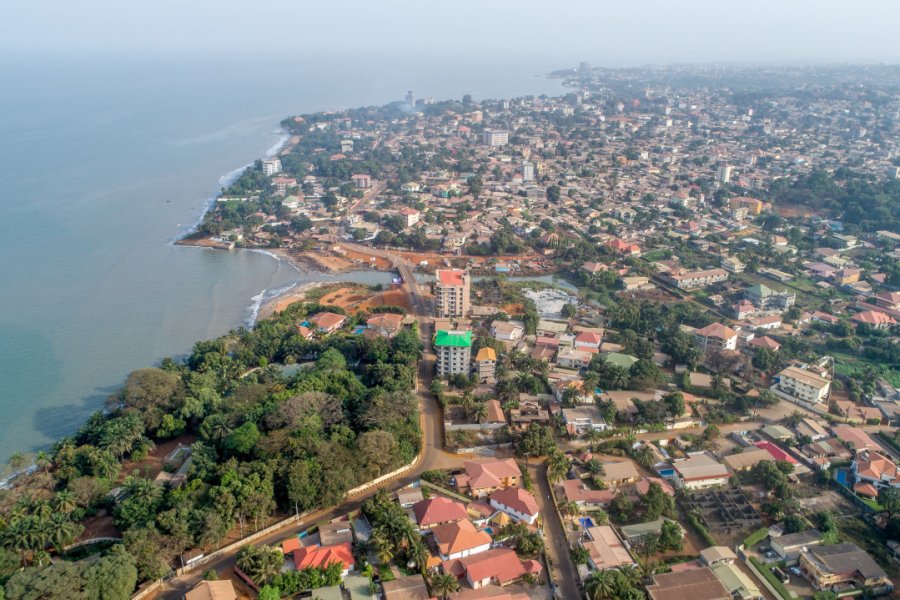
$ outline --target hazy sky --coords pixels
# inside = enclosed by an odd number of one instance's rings
[[[0,57],[22,57],[37,53],[71,56],[89,51],[124,56],[139,54],[214,55],[239,54],[253,56],[271,53],[279,58],[353,52],[408,53],[449,57],[482,53],[560,60],[562,67],[580,58],[601,65],[648,63],[731,61],[859,61],[900,62],[900,43],[895,32],[900,19],[900,3],[895,0],[457,0],[256,0],[1,0],[0,5]]]

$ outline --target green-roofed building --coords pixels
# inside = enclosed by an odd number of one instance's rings
[[[468,375],[471,369],[472,330],[439,330],[436,334],[434,344],[436,356],[436,369],[439,376],[458,374]]]
[[[750,577],[745,574],[734,564],[730,564],[726,562],[719,562],[710,567],[714,574],[731,594],[733,598],[741,600],[755,600],[763,597],[760,590]]]
[[[636,357],[626,354],[615,352],[604,352],[600,354],[601,359],[611,364],[624,369],[630,369],[631,366],[639,360]]]
[[[795,294],[783,291],[777,291],[763,284],[757,284],[744,290],[744,296],[756,306],[762,310],[786,310],[792,306],[795,302],[796,298]]]
[[[455,330],[441,330],[436,333],[435,346],[441,347],[445,346],[464,347],[471,347],[472,343],[472,330],[463,331]]]

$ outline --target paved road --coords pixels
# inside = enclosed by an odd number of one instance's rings
[[[429,304],[414,278],[403,274],[411,299],[412,306],[419,317],[420,337],[425,348],[424,354],[418,365],[417,394],[419,398],[420,422],[423,434],[423,449],[414,468],[402,476],[381,483],[364,492],[347,499],[340,505],[318,511],[307,516],[299,523],[287,525],[256,541],[255,545],[272,545],[317,523],[334,519],[359,508],[379,490],[386,487],[399,488],[417,481],[422,472],[433,469],[443,469],[461,467],[464,458],[444,451],[443,416],[440,406],[430,390],[433,375],[435,358],[431,344],[434,324],[429,315]],[[181,600],[186,592],[200,581],[203,573],[211,569],[221,573],[230,572],[234,567],[236,555],[234,551],[187,574],[170,580],[154,594],[153,598],[169,600]],[[403,260],[395,262],[398,267],[402,264],[408,268]]]
[[[539,462],[528,465],[528,471],[534,484],[535,496],[539,506],[543,520],[546,543],[546,551],[551,560],[552,566],[552,577],[557,586],[557,597],[565,599],[576,599],[582,597],[579,587],[577,571],[572,560],[567,536],[564,529],[564,525],[559,518],[551,494],[551,487],[547,477],[547,470],[545,462]]]

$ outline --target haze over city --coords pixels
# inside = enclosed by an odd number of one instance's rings
[[[0,600],[821,600],[894,597],[900,580],[900,158],[900,3],[820,0],[453,1],[10,0],[0,11]]]
[[[128,2],[94,0],[88,3],[38,0],[4,3],[0,25],[0,51],[7,58],[34,53],[60,55],[98,54],[109,60],[136,55],[225,56],[245,55],[286,61],[298,56],[364,53],[445,57],[495,54],[529,60],[550,58],[561,61],[588,60],[608,67],[649,63],[736,61],[819,62],[893,61],[900,59],[895,27],[900,20],[900,5],[889,1],[867,0],[849,3],[838,0],[765,0],[749,3],[714,0],[599,2],[565,0],[551,3],[532,0],[435,2],[419,0],[389,0],[381,2],[272,0],[259,5],[232,0]]]

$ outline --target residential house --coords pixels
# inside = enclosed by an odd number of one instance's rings
[[[733,600],[731,593],[723,584],[711,569],[707,567],[703,568],[669,572],[652,576],[653,583],[645,587],[650,600]]]
[[[422,491],[420,487],[408,487],[400,489],[396,492],[396,496],[398,503],[403,508],[410,508],[415,504],[423,500],[424,498]]]
[[[569,434],[575,436],[581,435],[591,430],[604,431],[610,427],[603,418],[596,406],[581,406],[574,408],[562,408],[562,415],[563,421]]]
[[[542,571],[540,564],[532,560],[523,561],[519,559],[514,550],[509,548],[496,548],[475,555],[443,562],[440,567],[444,573],[451,574],[465,581],[472,589],[479,589],[489,585],[506,586],[519,580],[527,574],[539,576]]]
[[[855,482],[854,491],[862,495],[876,497],[881,489],[890,487],[895,488],[900,488],[900,476],[897,465],[883,454],[877,452],[863,451],[857,453],[852,462],[850,469]]]
[[[379,335],[390,338],[399,333],[402,327],[404,317],[400,314],[388,313],[381,313],[373,315],[367,319],[366,323],[368,330],[376,333]]]
[[[582,331],[577,334],[574,341],[574,347],[578,349],[591,349],[598,352],[602,341],[602,335],[594,332]]]
[[[800,420],[800,421],[794,428],[797,434],[801,436],[806,436],[815,442],[829,437],[829,434],[821,424],[812,418],[807,417]]]
[[[677,273],[669,273],[658,275],[662,280],[679,289],[691,289],[705,287],[728,279],[728,271],[720,268],[694,271],[684,271]]]
[[[875,329],[887,329],[893,326],[897,323],[893,317],[885,313],[872,310],[865,310],[854,315],[850,319],[858,324],[865,324],[870,326]]]
[[[493,337],[500,341],[518,341],[524,336],[524,325],[516,321],[503,321],[495,320],[491,326],[491,332]]]
[[[700,350],[704,352],[711,352],[727,350],[735,350],[737,343],[737,333],[732,329],[720,323],[713,323],[695,331],[695,342]]]
[[[567,480],[562,482],[563,493],[567,503],[574,503],[584,510],[588,511],[598,509],[605,509],[617,494],[608,490],[598,490],[590,488],[583,482],[578,479]]]
[[[772,456],[764,449],[757,448],[751,450],[747,449],[737,453],[726,456],[723,459],[724,464],[730,471],[735,472],[749,470],[761,461],[773,461]]]
[[[463,466],[465,473],[456,476],[456,486],[460,491],[477,498],[483,498],[498,490],[518,485],[521,477],[521,472],[514,459],[503,459],[487,458],[483,459],[464,461]]]
[[[418,573],[411,575],[399,577],[390,581],[382,581],[382,591],[384,595],[384,600],[430,600],[432,597],[429,591],[424,577]]]
[[[330,334],[340,329],[347,321],[348,316],[330,312],[321,312],[314,315],[307,320],[315,325],[318,332],[326,334]]]
[[[621,527],[621,535],[627,546],[631,547],[642,542],[650,536],[658,536],[661,532],[663,524],[667,522],[675,523],[681,532],[682,538],[684,535],[684,531],[678,523],[666,518],[661,517],[655,520]]]
[[[677,487],[685,488],[691,490],[708,488],[727,484],[730,474],[729,470],[706,452],[689,453],[687,458],[673,460],[672,464],[674,471],[674,481]]]
[[[758,600],[764,597],[757,584],[734,563],[720,562],[710,567],[714,574],[729,592],[734,600]]]
[[[838,544],[814,546],[801,552],[799,559],[800,570],[817,590],[846,590],[847,585],[858,588],[867,588],[875,595],[893,592],[893,584],[884,571],[865,551],[851,543],[842,543]]]
[[[596,354],[596,350],[591,351],[591,349],[585,348],[579,348],[572,346],[559,348],[556,358],[556,364],[563,368],[574,369],[585,369],[589,367],[593,358]]]
[[[516,520],[530,524],[534,524],[539,515],[539,507],[534,497],[530,492],[518,487],[510,487],[493,493],[490,497],[490,505],[494,508],[508,515]]]
[[[604,474],[601,479],[608,487],[615,488],[619,486],[637,481],[640,475],[637,469],[632,461],[627,459],[619,461],[608,461],[602,463]]]
[[[292,552],[296,570],[302,570],[311,567],[323,568],[333,563],[340,563],[342,567],[342,576],[346,576],[354,568],[355,562],[350,541],[346,543],[329,546],[302,546]]]
[[[461,503],[442,496],[437,496],[415,503],[412,507],[414,518],[420,530],[426,531],[440,525],[466,519],[468,515],[465,506]]]
[[[209,581],[202,581],[197,584],[190,590],[184,594],[184,600],[238,600],[232,583],[228,578],[223,580]]]
[[[882,452],[881,446],[874,441],[866,432],[858,428],[847,425],[841,424],[832,427],[832,431],[837,438],[857,453],[869,451]]]
[[[782,291],[777,291],[763,284],[759,284],[750,287],[744,290],[744,297],[761,310],[786,310],[794,305],[796,298],[795,294]]]
[[[490,549],[493,541],[490,535],[482,530],[477,530],[470,520],[466,519],[436,526],[431,529],[441,560],[445,561],[462,558],[484,552]]]
[[[589,539],[579,541],[583,548],[587,551],[589,556],[588,563],[593,570],[601,570],[634,566],[635,563],[628,549],[610,525],[588,527],[586,532]]]
[[[790,561],[796,561],[803,549],[822,544],[822,534],[818,530],[810,529],[805,531],[788,534],[770,538],[770,546],[775,553],[783,560]]]
[[[786,396],[790,399],[813,404],[821,403],[827,398],[831,382],[812,371],[795,366],[789,366],[773,378],[775,383],[770,389],[778,395]]]
[[[733,564],[737,558],[734,552],[728,546],[712,546],[700,551],[700,564],[707,566],[712,566],[720,563]]]

